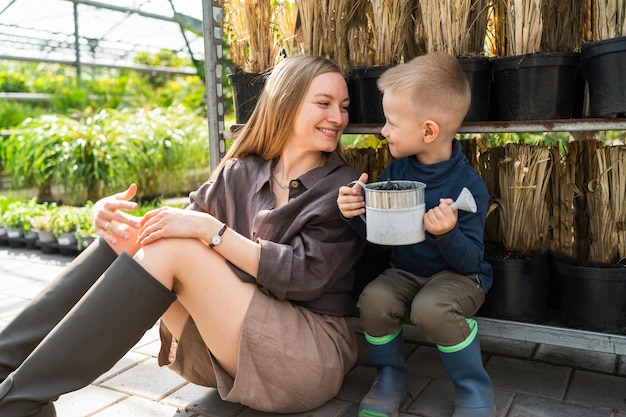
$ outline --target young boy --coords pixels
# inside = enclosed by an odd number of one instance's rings
[[[455,386],[456,399],[454,417],[492,417],[496,411],[491,380],[483,367],[476,323],[472,318],[484,301],[485,295],[492,283],[492,268],[484,259],[483,236],[489,197],[485,182],[469,164],[455,136],[469,109],[471,97],[469,84],[456,59],[449,54],[436,52],[417,57],[409,62],[392,67],[380,76],[378,85],[383,94],[383,106],[386,122],[381,132],[387,139],[390,152],[395,159],[381,175],[381,180],[413,180],[425,183],[426,213],[423,220],[427,238],[418,244],[392,247],[392,265],[363,289],[358,304],[372,365],[378,368],[378,374],[370,390],[360,403],[359,416],[393,417],[398,415],[400,405],[406,393],[408,374],[402,355],[402,323],[406,318],[419,328],[428,340],[437,345],[445,370]],[[343,217],[364,237],[365,225],[358,215],[365,213],[365,205],[360,186],[340,188],[337,202]],[[450,206],[465,186],[475,196],[477,213],[452,210]],[[361,174],[360,181],[367,182],[367,174]]]

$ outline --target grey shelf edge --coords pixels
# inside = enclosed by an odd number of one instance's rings
[[[541,133],[546,132],[569,131],[596,131],[619,130],[626,130],[626,119],[589,118],[585,119],[570,119],[523,121],[504,121],[482,122],[472,122],[464,123],[459,130],[459,133],[499,133],[532,132]],[[354,124],[348,126],[344,132],[347,134],[379,134],[383,124]]]
[[[541,324],[536,324],[481,317],[476,317],[480,336],[489,336],[526,342],[544,344],[603,353],[622,355],[626,355],[626,335],[620,335],[596,332]],[[405,339],[409,340],[427,342],[417,327],[411,324],[404,324]],[[355,330],[363,330],[360,318],[353,318],[352,322]]]

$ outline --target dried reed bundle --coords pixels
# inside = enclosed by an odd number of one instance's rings
[[[343,153],[349,166],[350,166],[359,172],[364,172],[368,173],[368,182],[373,182],[378,181],[379,176],[390,162],[393,158],[389,152],[387,144],[385,143],[376,148],[369,147],[361,148],[343,148]]]
[[[578,50],[585,38],[585,27],[588,16],[587,0],[571,0],[567,1],[559,0],[543,0],[542,9],[541,11],[544,25],[541,41],[541,50],[544,52],[570,52]]]
[[[296,28],[298,13],[296,5],[290,1],[283,1],[275,3],[273,14],[275,25],[279,33],[278,36],[279,37],[278,41],[282,49],[281,53],[283,53],[287,56],[297,55],[302,53],[301,37],[299,32]]]
[[[576,242],[575,233],[575,200],[582,195],[581,190],[576,187],[576,167],[572,164],[567,163],[567,155],[561,155],[558,146],[554,146],[550,148],[551,157],[554,162],[552,170],[552,179],[550,183],[549,196],[550,194],[552,219],[550,223],[553,225],[552,232],[552,249],[562,252],[573,258],[577,257],[575,242]]]
[[[591,40],[599,40],[612,38],[626,36],[626,0],[592,0],[591,11],[592,20],[591,23]]]
[[[278,57],[278,47],[275,40],[272,18],[273,9],[271,0],[225,0],[223,5],[225,13],[225,21],[224,25],[231,48],[231,58],[236,66],[245,72],[252,73],[259,73],[264,72],[274,66]]]
[[[495,56],[497,57],[506,55],[506,22],[507,0],[492,0],[491,7],[488,8],[487,31],[486,38],[487,48],[490,56]]]
[[[298,12],[299,25],[302,36],[302,45],[304,54],[317,55],[322,55],[322,34],[321,19],[319,19],[320,12],[320,1],[316,0],[295,0],[295,2]]]
[[[589,182],[587,193],[588,210],[590,221],[590,234],[589,259],[593,261],[611,264],[626,256],[626,231],[624,227],[626,220],[626,209],[625,205],[626,199],[626,146],[597,148],[596,154],[598,163],[598,177]]]
[[[598,177],[598,161],[595,152],[603,146],[600,141],[587,139],[589,140],[578,140],[568,143],[568,150],[566,154],[566,164],[576,170],[575,177],[575,188],[581,192],[581,198],[575,199],[575,249],[576,257],[580,259],[589,259],[590,222],[587,198],[585,196],[588,184],[591,180]]]
[[[483,55],[487,23],[488,0],[421,0],[420,3],[422,20],[426,39],[426,51],[445,51],[454,56]]]
[[[487,186],[488,191],[492,201],[497,200],[500,196],[499,169],[499,161],[504,159],[505,151],[505,147],[494,147],[480,152],[478,160],[478,172],[485,181]],[[502,242],[502,232],[500,226],[499,212],[495,203],[490,206],[486,221],[485,230],[485,240],[492,242]]]
[[[375,40],[375,65],[398,65],[403,59],[403,52],[407,42],[407,38],[412,31],[407,31],[407,26],[413,27],[413,14],[416,6],[414,0],[369,0],[372,4],[371,24]]]
[[[504,246],[506,250],[526,254],[533,252],[543,253],[548,249],[550,223],[547,194],[552,164],[549,148],[543,146],[508,143],[505,148],[505,158],[499,161],[499,173],[500,195],[495,201],[498,208]]]
[[[506,55],[513,56],[540,52],[540,48],[543,30],[543,21],[541,13],[542,0],[506,0],[506,12],[505,26],[506,48]]]
[[[348,34],[349,29],[353,24],[354,19],[361,16],[360,11],[368,0],[326,0],[322,5],[321,15],[322,25],[322,34],[323,52],[345,70],[349,68],[350,64],[350,55],[348,45]]]
[[[373,45],[374,39],[368,16],[372,14],[372,4],[368,1],[359,1],[354,13],[353,17],[349,23],[348,27],[347,36],[349,60],[349,66],[352,68],[374,66],[375,62],[374,49]]]

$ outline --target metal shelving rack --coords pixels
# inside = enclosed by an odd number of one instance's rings
[[[552,325],[534,324],[480,317],[477,318],[481,335],[493,336],[529,342],[540,343],[599,352],[626,355],[626,335],[618,335],[580,330]],[[223,90],[221,80],[223,70],[222,57],[222,35],[223,10],[220,0],[203,0],[203,19],[204,23],[206,92],[211,160],[211,167],[215,168],[225,152],[226,146],[225,141],[230,135],[230,131],[225,131],[222,97]],[[477,122],[465,123],[460,129],[459,133],[502,133],[527,132],[584,131],[626,130],[626,119],[567,119],[561,120]],[[344,133],[380,134],[382,124],[349,125]],[[407,326],[407,332],[418,332],[414,326]]]

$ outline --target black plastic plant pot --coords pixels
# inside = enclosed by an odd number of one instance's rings
[[[472,96],[470,109],[465,119],[465,122],[470,122],[485,121],[489,120],[490,96],[492,74],[490,58],[485,57],[458,57],[458,61],[467,77],[471,88]]]
[[[499,319],[533,323],[539,323],[545,320],[547,311],[547,301],[550,277],[548,271],[547,256],[542,254],[534,254],[525,258],[494,259],[489,257],[488,262],[493,266],[493,285],[486,295],[484,306],[480,314]]]
[[[265,75],[263,74],[238,72],[228,75],[229,82],[233,89],[233,93],[236,119],[237,124],[243,124],[247,122],[255,107],[264,87],[265,81]]]
[[[380,124],[385,122],[385,119],[382,107],[382,95],[377,85],[377,81],[384,71],[391,67],[389,66],[375,66],[373,67],[361,67],[352,69],[347,72],[348,86],[350,98],[350,106],[349,111],[351,124]]]
[[[576,74],[580,59],[580,53],[539,53],[498,58],[492,59],[492,67],[494,79],[497,86],[497,106],[500,120],[534,120],[565,119],[572,118],[575,113],[574,109],[576,86]]]
[[[589,88],[589,112],[591,117],[624,117],[626,113],[626,75],[626,37],[620,37],[586,43],[581,47],[582,55],[581,65]]]
[[[555,257],[555,267],[559,279],[566,326],[572,328],[609,333],[626,334],[626,267],[597,267],[575,264]]]

